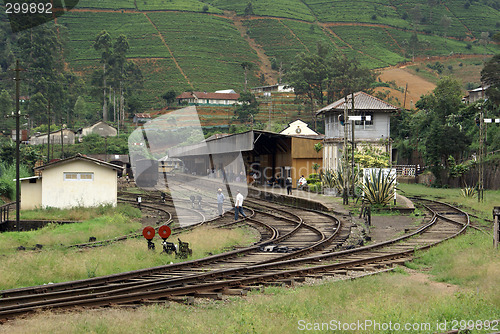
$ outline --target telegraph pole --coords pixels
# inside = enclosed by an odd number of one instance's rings
[[[483,202],[484,192],[484,144],[485,146],[484,139],[485,130],[484,119],[484,112],[483,107],[479,106],[480,111],[479,124],[479,164],[478,168],[479,172],[478,179],[478,202]]]
[[[355,128],[355,120],[353,120],[352,123],[352,127],[351,131],[352,137],[351,135],[352,145],[352,155],[351,168],[353,181],[351,185],[352,189],[352,195],[354,199],[355,197],[354,174],[354,170],[355,166],[354,157],[356,145],[355,144],[355,132],[354,134]],[[351,114],[354,115],[354,94],[352,91],[351,96]]]
[[[20,152],[20,107],[19,103],[20,95],[20,73],[21,69],[19,66],[19,60],[16,60],[16,67],[14,71],[16,72],[15,79],[16,94],[15,99],[15,112],[14,116],[16,119],[16,181],[16,227],[18,232],[20,232]]]
[[[345,123],[344,130],[344,153],[343,151],[344,158],[343,165],[344,163],[343,172],[344,179],[343,200],[343,205],[348,205],[348,174],[347,172],[349,167],[348,166],[348,154],[347,150],[348,144],[348,124],[349,126],[348,117],[347,105],[348,103],[347,95],[345,96],[344,107],[344,125]]]
[[[63,141],[64,143],[63,128],[64,119],[62,116],[61,119],[61,159],[64,159],[64,145]]]
[[[48,131],[47,148],[47,165],[50,161],[50,109],[51,105],[50,100],[49,98],[48,103],[47,115],[48,119]]]

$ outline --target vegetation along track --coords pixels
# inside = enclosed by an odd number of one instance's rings
[[[231,213],[227,213],[221,218],[210,222],[215,227],[226,227],[244,222],[256,227],[261,233],[261,240],[252,246],[200,259],[159,267],[79,281],[0,291],[0,319],[46,307],[68,307],[80,305],[91,300],[98,300],[111,294],[119,294],[125,291],[133,292],[143,289],[144,285],[174,280],[184,277],[195,277],[211,272],[225,271],[229,268],[236,269],[268,262],[281,260],[293,255],[298,256],[306,251],[323,248],[330,244],[338,233],[340,225],[337,219],[327,214],[318,212],[307,214],[315,219],[308,218],[304,221],[298,214],[306,212],[298,209],[288,209],[284,210],[277,207],[267,207],[266,210],[248,209],[252,213],[247,219],[234,222]],[[269,251],[279,249],[285,253]],[[143,204],[150,205],[146,200]]]
[[[197,261],[190,261],[180,264],[151,269],[143,271],[135,276],[134,272],[108,276],[108,281],[104,278],[72,282],[48,287],[37,287],[2,291],[0,302],[0,320],[47,307],[67,308],[77,306],[104,306],[115,304],[140,303],[146,301],[155,301],[189,295],[202,296],[207,294],[240,292],[258,285],[279,281],[283,282],[327,275],[346,277],[351,271],[380,270],[411,259],[415,251],[427,248],[463,233],[469,224],[469,217],[465,212],[443,203],[426,201],[425,206],[433,212],[433,218],[414,232],[392,240],[355,249],[336,252],[321,247],[306,255],[301,255],[297,258],[284,260],[276,258],[274,262],[241,263],[237,266],[220,267],[216,269],[205,266],[201,271]]]

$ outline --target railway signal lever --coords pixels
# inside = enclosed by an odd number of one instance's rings
[[[155,234],[155,230],[153,227],[149,226],[148,226],[144,228],[142,233],[148,243],[148,250],[155,250],[155,246],[152,240],[154,238]]]
[[[192,255],[192,249],[189,248],[189,243],[185,242],[182,242],[178,237],[179,246],[179,250],[176,254],[176,258],[186,259],[187,257]]]
[[[163,239],[162,243],[163,249],[162,253],[171,254],[175,252],[177,255],[177,248],[174,243],[168,242],[165,240],[170,236],[171,232],[171,228],[165,225],[162,225],[158,230],[158,232],[159,236]]]

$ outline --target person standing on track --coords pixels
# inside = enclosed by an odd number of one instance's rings
[[[225,198],[221,188],[220,187],[217,191],[217,198],[218,210],[219,216],[221,216],[222,218],[223,212],[223,203]]]
[[[237,192],[235,203],[235,221],[237,221],[239,217],[239,213],[241,213],[245,218],[247,217],[244,212],[243,209],[243,202],[244,198],[242,194],[241,194],[238,189]]]

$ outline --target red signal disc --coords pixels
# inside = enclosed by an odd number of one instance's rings
[[[159,235],[162,239],[166,239],[171,235],[171,231],[170,227],[166,225],[162,225],[158,230]]]
[[[144,237],[148,240],[152,240],[154,238],[155,234],[155,229],[153,228],[154,227],[148,226],[144,228],[142,233]]]

